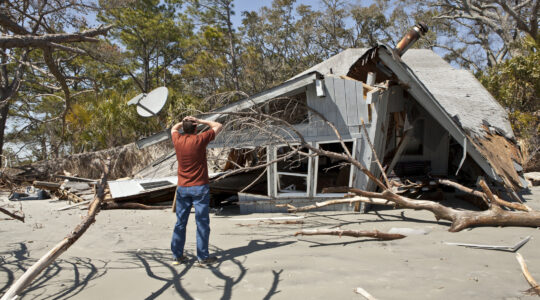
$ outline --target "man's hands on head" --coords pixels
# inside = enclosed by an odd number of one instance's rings
[[[190,121],[194,123],[198,124],[200,123],[199,119],[196,118],[192,116],[187,116],[182,120],[185,121]]]
[[[183,126],[183,122],[188,121],[190,121],[194,123],[195,124],[203,124],[200,120],[194,117],[190,116],[186,116],[186,117],[182,119],[182,121],[175,124],[171,129],[171,134],[173,134],[178,131]]]
[[[185,116],[182,121],[177,124],[173,126],[172,131],[178,130],[182,125],[182,122],[186,121],[190,121],[196,124],[201,124],[209,126],[214,131],[216,135],[219,134],[222,129],[222,124],[217,122],[198,119],[192,116]]]

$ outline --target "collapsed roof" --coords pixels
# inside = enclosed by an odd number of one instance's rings
[[[525,187],[518,173],[521,161],[520,153],[514,141],[514,136],[509,122],[507,113],[472,74],[468,71],[455,69],[431,50],[423,49],[410,49],[401,58],[383,45],[368,49],[362,48],[346,50],[293,77],[281,85],[215,110],[214,114],[205,116],[205,119],[216,120],[226,113],[239,111],[275,98],[286,95],[326,76],[345,76],[365,82],[367,72],[377,71],[378,83],[390,79],[405,88],[454,138],[484,171],[486,175],[512,189]],[[176,174],[176,157],[171,153],[168,158],[153,164],[136,175],[142,177],[162,177]]]
[[[469,71],[456,69],[430,49],[409,49],[401,59],[404,66],[409,68],[416,77],[418,82],[422,84],[447,113],[472,137],[485,136],[483,125],[488,124],[496,133],[504,136],[509,139],[514,140],[514,135],[508,119],[508,114],[504,109]],[[350,48],[328,59],[293,77],[292,79],[297,78],[309,73],[316,72],[324,75],[331,74],[337,76],[346,75],[354,78],[354,72],[361,60],[370,59],[366,56],[373,55],[383,45],[372,49],[360,48]],[[398,80],[405,81],[398,74]],[[398,63],[400,58],[393,57]],[[355,78],[364,81],[366,78]]]

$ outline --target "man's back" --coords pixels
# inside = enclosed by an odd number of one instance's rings
[[[178,163],[178,185],[175,196],[175,208],[177,219],[173,232],[171,244],[175,264],[184,263],[188,259],[184,254],[184,249],[186,238],[186,226],[192,207],[195,207],[195,220],[197,224],[197,258],[200,265],[209,265],[217,261],[215,257],[210,257],[208,248],[210,231],[210,221],[209,210],[210,194],[206,155],[206,147],[222,129],[222,124],[213,121],[200,120],[188,115],[180,122],[174,125],[171,129],[173,143],[175,147]],[[209,131],[196,135],[198,123],[210,127]],[[185,134],[181,135],[178,131],[181,126]]]
[[[173,133],[173,142],[176,152],[178,163],[178,186],[194,186],[208,184],[208,176],[206,154],[206,147],[210,141],[214,139],[215,135],[215,131],[211,129],[207,131],[199,134],[181,134],[177,132]]]

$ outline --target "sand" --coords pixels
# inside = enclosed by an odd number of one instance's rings
[[[430,212],[406,210],[382,210],[365,214],[342,212],[317,212],[294,214],[261,214],[239,215],[235,209],[226,209],[220,214],[211,214],[211,252],[220,258],[214,268],[200,268],[195,265],[195,225],[193,212],[188,225],[187,254],[191,259],[186,265],[172,266],[169,245],[175,216],[170,210],[148,211],[126,210],[109,210],[100,212],[94,225],[25,291],[23,299],[271,299],[364,299],[353,291],[360,286],[379,299],[538,299],[523,293],[529,287],[512,252],[473,249],[448,245],[444,242],[458,242],[503,245],[512,245],[529,235],[533,238],[518,251],[524,256],[533,277],[540,281],[540,229],[509,227],[503,228],[484,227],[450,234],[447,222],[436,222]],[[9,220],[0,214],[0,294],[33,263],[73,229],[87,211],[78,209],[55,211],[66,202],[51,203],[47,200],[22,202],[27,223]],[[387,231],[393,228],[417,229],[428,234],[411,235],[401,240],[383,242],[372,239],[330,236],[315,236],[293,237],[294,232],[302,228],[337,228]],[[286,225],[239,219],[279,217],[302,216],[304,224]],[[540,209],[540,187],[535,187],[532,194],[524,196],[532,208]],[[0,205],[8,205],[0,199]]]

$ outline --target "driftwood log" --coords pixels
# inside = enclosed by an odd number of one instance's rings
[[[390,240],[401,239],[406,236],[399,234],[393,234],[380,232],[376,230],[372,231],[368,231],[358,230],[360,231],[352,230],[342,230],[322,229],[306,230],[308,229],[299,231],[294,234],[295,236],[302,235],[336,235],[340,237],[342,236],[361,237],[370,237],[375,238],[381,240]]]
[[[528,270],[527,266],[523,257],[520,253],[516,253],[516,258],[518,262],[519,263],[523,274],[525,278],[531,287],[527,292],[540,296],[540,287]]]
[[[98,185],[96,196],[90,205],[87,216],[83,220],[73,231],[44,255],[38,261],[25,271],[25,273],[15,282],[3,296],[0,300],[10,300],[18,298],[23,290],[31,284],[31,282],[57,258],[63,253],[82,236],[95,220],[95,217],[100,210],[101,204],[104,198],[104,192],[107,180],[108,168],[108,163],[104,168],[104,173]]]
[[[1,212],[7,215],[12,218],[20,221],[24,223],[25,221],[25,216],[23,212],[22,215],[20,215],[14,212],[10,212],[10,211],[5,209],[1,207],[0,208],[0,212]]]

